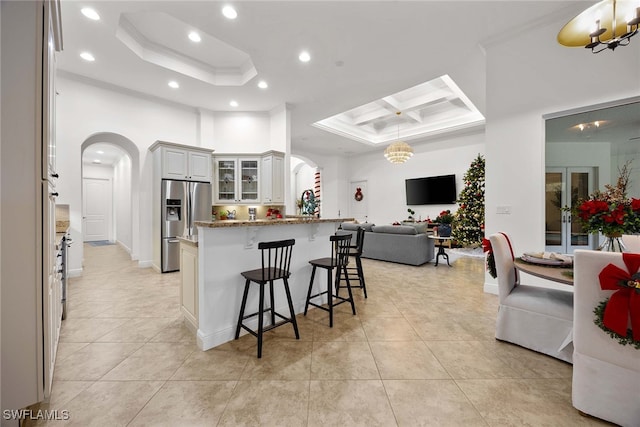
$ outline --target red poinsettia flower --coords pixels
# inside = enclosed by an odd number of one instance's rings
[[[633,211],[639,211],[640,209],[640,199],[631,198],[631,207]]]
[[[618,205],[615,209],[608,214],[603,217],[605,222],[610,224],[614,223],[618,224],[622,224],[624,223],[624,219],[625,211],[624,206],[620,205]]]

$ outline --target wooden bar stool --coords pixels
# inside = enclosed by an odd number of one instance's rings
[[[346,286],[348,293],[348,298],[344,298],[338,295],[337,292],[341,276],[343,274],[347,275],[346,268],[349,261],[349,256],[350,244],[352,236],[349,234],[345,235],[336,235],[330,236],[331,246],[331,258],[325,258],[315,259],[308,262],[313,266],[306,302],[304,314],[306,315],[310,304],[316,307],[329,312],[329,325],[333,328],[333,307],[346,302],[350,302],[353,314],[356,314],[351,287],[348,277],[346,277]],[[313,295],[311,295],[316,271],[318,267],[327,270],[327,290]],[[324,295],[327,294],[328,302],[328,307],[313,303],[311,299]],[[333,279],[333,269],[337,269],[335,283]],[[334,298],[339,301],[334,304]],[[337,290],[334,296],[334,289]]]
[[[258,339],[257,357],[261,359],[262,351],[263,333],[287,323],[292,323],[296,338],[300,338],[288,282],[292,250],[295,243],[294,239],[280,241],[262,242],[258,244],[258,249],[261,250],[262,268],[243,272],[241,274],[246,280],[235,336],[235,340],[239,338],[241,327]],[[291,317],[286,317],[275,311],[274,290],[273,281],[283,279],[283,282]],[[249,289],[252,282],[259,284],[259,304],[258,311],[248,315],[244,315]],[[258,315],[258,327],[256,331],[249,328],[243,321]],[[264,309],[264,286],[269,283],[270,301],[270,308]],[[271,325],[264,326],[264,316],[268,311],[270,314]],[[283,320],[276,323],[276,316]]]
[[[365,229],[362,227],[358,227],[356,234],[356,245],[350,245],[350,250],[349,255],[355,258],[355,266],[350,266],[349,263],[346,267],[346,274],[341,277],[340,284],[347,279],[351,281],[357,281],[358,285],[351,284],[351,288],[362,288],[365,298],[367,298],[367,293],[361,258],[363,247],[365,233]],[[336,293],[339,293],[339,288],[346,288],[346,285],[339,284]]]

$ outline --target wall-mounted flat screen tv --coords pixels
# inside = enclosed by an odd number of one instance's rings
[[[456,190],[456,185],[455,174],[448,175],[408,179],[405,181],[406,187],[406,193],[407,205],[451,204],[455,204],[457,195]]]

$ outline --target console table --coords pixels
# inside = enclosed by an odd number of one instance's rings
[[[434,239],[438,241],[437,243],[438,251],[436,255],[436,259],[435,266],[438,267],[439,257],[441,256],[447,261],[447,265],[450,266],[448,254],[446,252],[444,246],[445,242],[450,242],[453,238],[449,236],[449,237],[429,235],[428,238]]]

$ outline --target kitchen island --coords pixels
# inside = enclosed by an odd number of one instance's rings
[[[207,350],[234,339],[235,332],[245,279],[239,273],[261,267],[261,255],[257,243],[295,238],[290,271],[291,275],[289,281],[295,312],[300,313],[304,311],[305,300],[311,273],[311,267],[308,261],[312,259],[330,256],[331,250],[329,236],[335,233],[341,222],[354,220],[352,218],[320,219],[309,217],[290,217],[282,219],[245,221],[241,220],[206,221],[195,222],[198,228],[197,291],[194,299],[197,303],[197,318],[192,321],[185,317],[192,327],[197,330],[197,344],[200,349]],[[275,289],[276,311],[288,312],[284,290],[280,284],[276,284]],[[251,288],[247,302],[247,312],[257,311],[258,299],[258,287]],[[326,287],[326,277],[322,274],[318,274],[315,282],[317,286]]]

